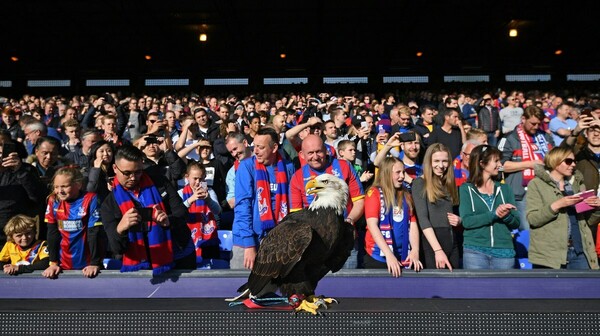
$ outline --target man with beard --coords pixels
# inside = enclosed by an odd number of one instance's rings
[[[374,163],[377,168],[386,156],[388,156],[392,148],[398,147],[402,150],[397,158],[401,159],[405,166],[405,178],[403,183],[408,190],[411,190],[411,186],[414,179],[421,176],[423,173],[422,167],[419,161],[420,151],[421,153],[420,136],[415,132],[415,141],[402,142],[400,138],[400,133],[395,133],[385,144],[376,157]]]

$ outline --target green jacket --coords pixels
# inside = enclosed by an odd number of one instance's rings
[[[509,185],[495,182],[494,191],[494,199],[492,208],[490,209],[478,190],[472,183],[465,183],[460,186],[460,204],[459,209],[464,229],[464,245],[468,245],[484,247],[514,249],[511,231],[519,227],[520,222],[517,210],[511,210],[510,214],[503,218],[498,218],[495,213],[497,208],[500,204],[510,204],[515,205],[515,201],[514,194]]]
[[[537,165],[534,170],[536,177],[529,183],[526,196],[527,210],[526,216],[531,228],[528,258],[531,263],[558,269],[566,263],[568,247],[568,233],[569,217],[565,208],[556,213],[549,206],[554,202],[560,199],[563,195],[542,165]],[[591,269],[598,269],[598,261],[592,236],[590,229],[585,220],[583,214],[577,214],[584,251]],[[573,187],[574,192],[584,191],[582,174],[577,170],[570,181]]]

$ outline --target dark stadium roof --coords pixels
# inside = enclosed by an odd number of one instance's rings
[[[99,0],[3,0],[0,41],[0,72],[5,76],[25,76],[29,74],[68,75],[148,73],[163,74],[189,73],[217,75],[230,74],[343,75],[434,73],[448,72],[463,73],[523,71],[527,72],[554,71],[598,71],[600,66],[598,17],[600,1],[546,1],[532,0],[487,1],[461,0],[434,1],[416,0],[379,1],[317,0],[302,1],[188,0],[123,0],[119,1]],[[514,25],[520,30],[517,38],[508,38],[508,29]],[[202,44],[197,38],[202,31],[208,34],[208,41]],[[562,55],[555,55],[555,50],[562,50]],[[423,53],[422,57],[415,56],[418,51]]]

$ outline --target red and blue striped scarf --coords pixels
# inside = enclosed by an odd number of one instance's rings
[[[256,181],[256,188],[258,208],[259,213],[262,224],[262,230],[265,231],[271,229],[282,219],[287,215],[289,203],[288,200],[288,179],[286,165],[279,153],[277,153],[276,162],[276,171],[275,171],[277,187],[275,198],[275,209],[271,209],[271,194],[269,176],[266,167],[257,161],[255,161]],[[273,210],[277,211],[275,216]]]
[[[384,239],[386,243],[396,256],[403,262],[408,256],[409,219],[410,219],[409,208],[405,197],[403,198],[402,211],[402,218],[400,218],[400,213],[396,214],[398,218],[394,219],[394,211],[398,211],[397,207],[390,209],[386,212],[383,190],[379,187],[380,201],[380,220],[379,227]],[[378,261],[385,262],[385,258],[383,257],[383,253],[379,253],[377,244],[375,245],[372,257]]]
[[[150,253],[151,266],[148,259],[144,242],[144,232],[128,232],[129,245],[127,250],[123,256],[123,265],[120,272],[128,272],[151,268],[154,276],[170,270],[173,266],[173,254],[171,236],[170,230],[162,227],[157,223],[153,221],[147,234]],[[165,211],[161,196],[148,175],[143,173],[140,180],[139,189],[139,196],[136,196],[119,184],[118,179],[114,178],[114,196],[122,214],[124,214],[130,209],[135,207],[136,203],[144,207],[154,207],[156,204],[161,210]]]
[[[198,199],[189,206],[188,211],[187,224],[191,232],[196,254],[196,260],[197,264],[202,263],[202,246],[209,246],[218,245],[217,223],[214,215],[204,200]],[[183,201],[187,200],[192,196],[194,192],[189,184],[183,188]]]

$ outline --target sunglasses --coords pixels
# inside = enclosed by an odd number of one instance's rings
[[[567,158],[562,161],[565,163],[569,166],[577,162],[576,161],[576,160],[571,158]]]

